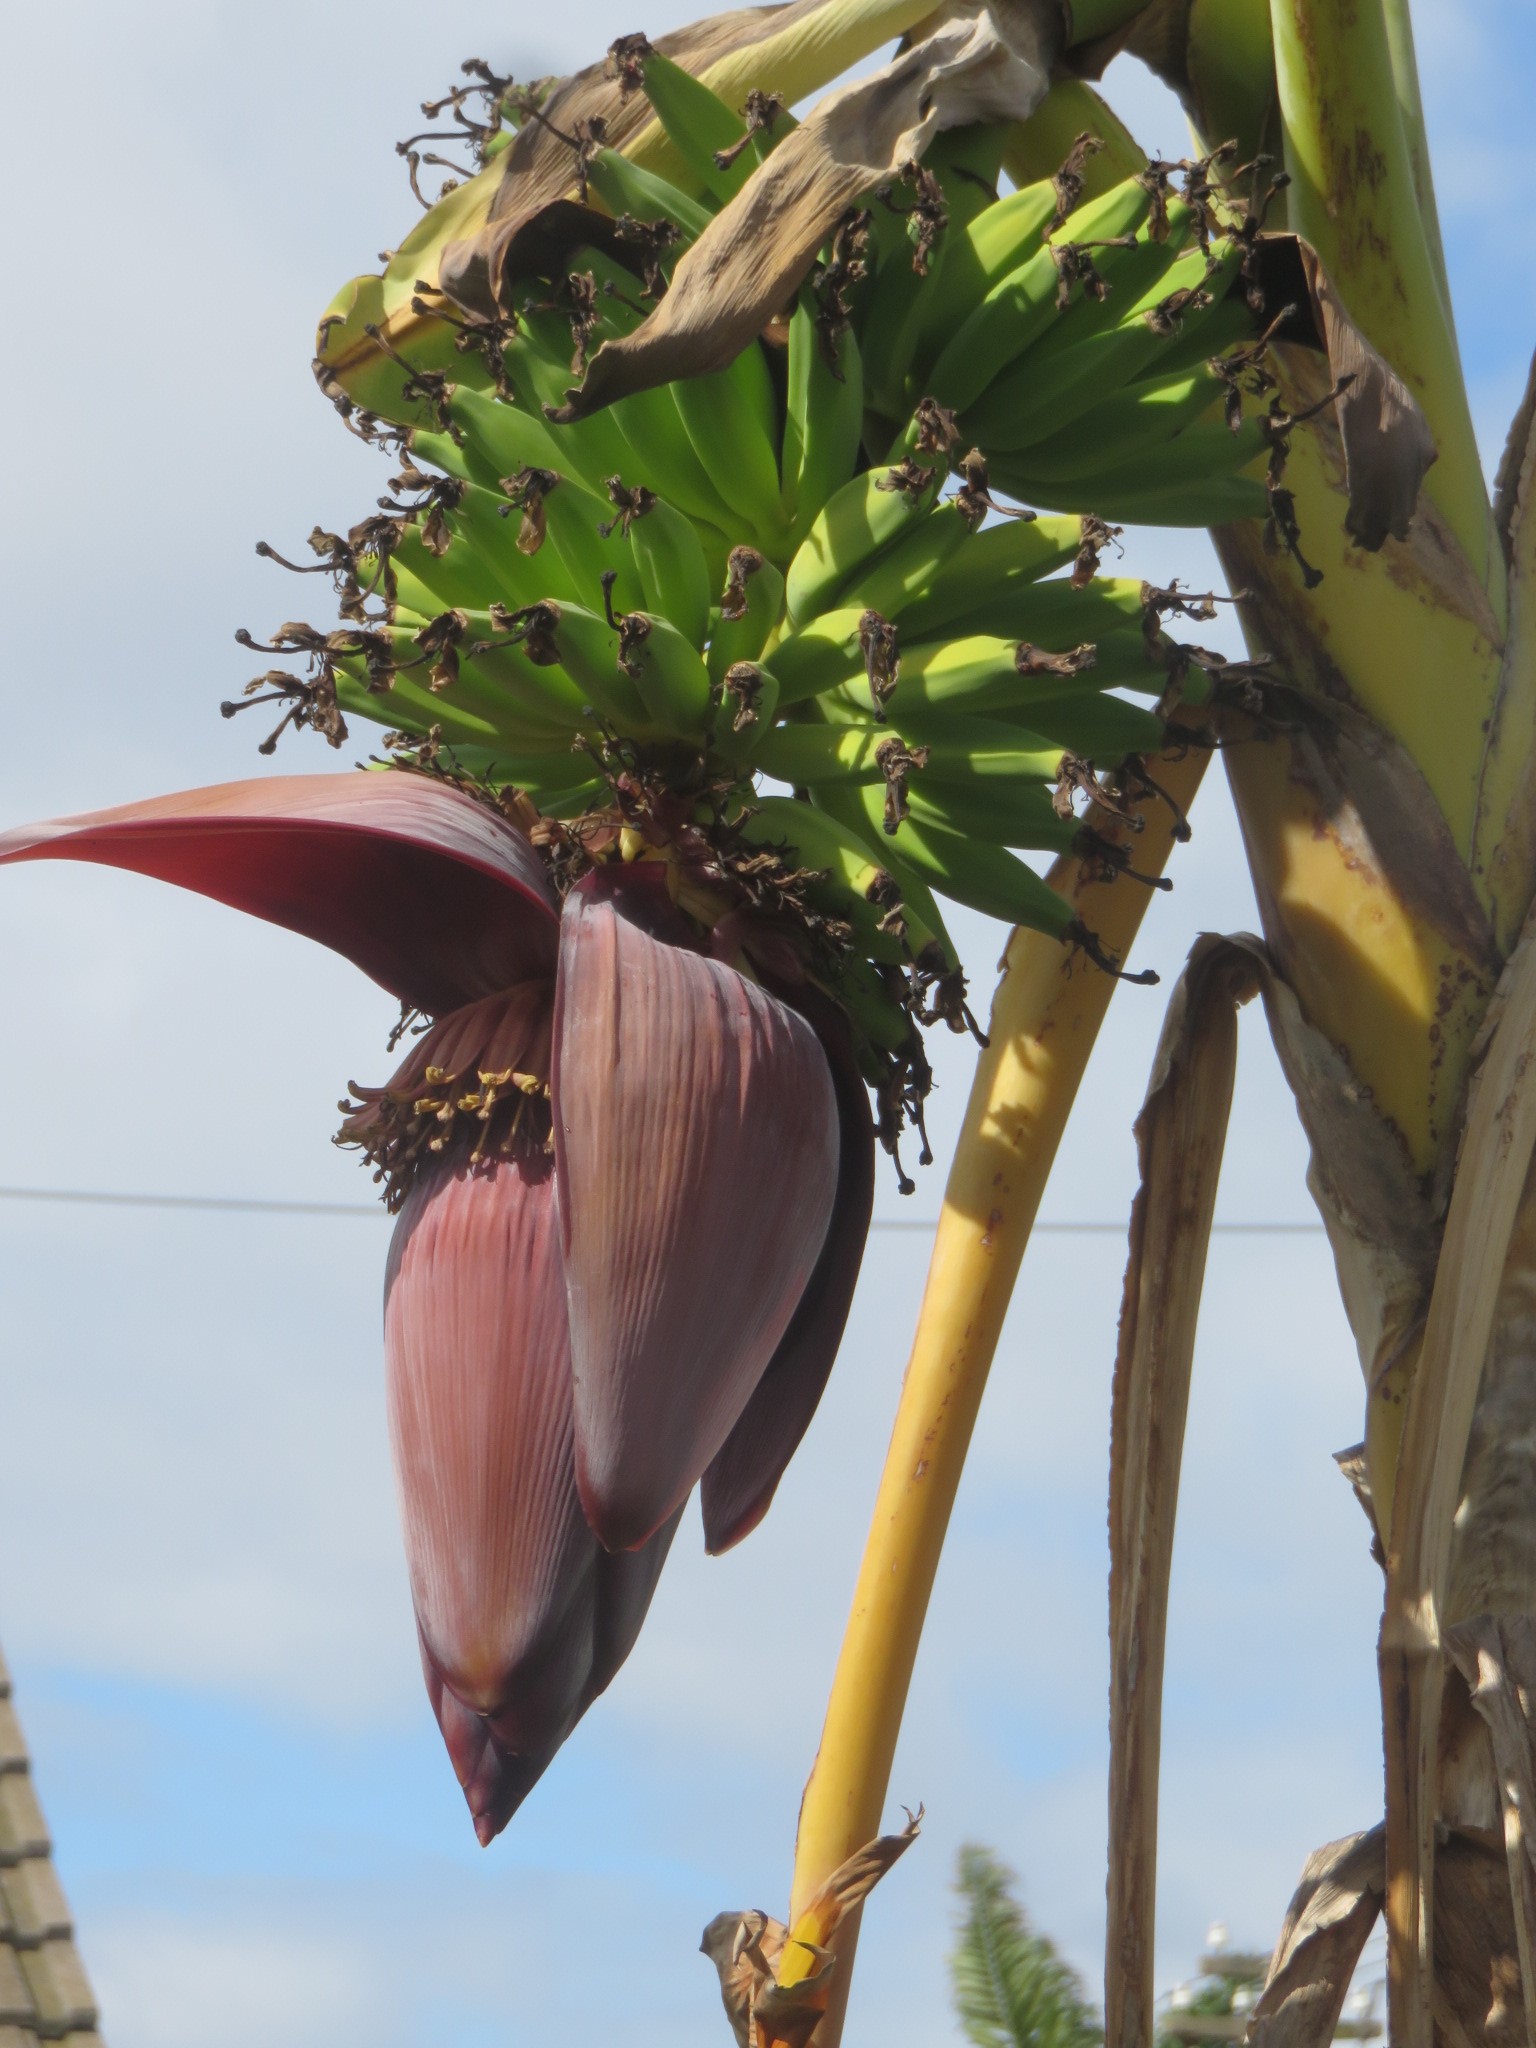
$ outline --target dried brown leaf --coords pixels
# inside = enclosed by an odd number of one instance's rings
[[[1270,319],[1289,309],[1292,316],[1282,331],[1282,340],[1322,348],[1334,387],[1338,387],[1337,415],[1344,453],[1348,489],[1347,530],[1360,547],[1375,552],[1391,537],[1407,539],[1417,509],[1423,478],[1439,454],[1426,418],[1411,391],[1355,324],[1315,248],[1300,235],[1264,234],[1255,243],[1249,268]]]
[[[916,1839],[922,1819],[921,1808],[899,1833],[882,1836],[864,1845],[832,1873],[809,1902],[792,1929],[758,1909],[718,1914],[705,1928],[700,1949],[717,1965],[723,1999],[739,2048],[803,2048],[828,2007],[837,1958],[828,1944],[846,1918],[857,1910],[877,1882]]]
[[[1349,1983],[1363,1946],[1380,1911],[1385,1881],[1384,1827],[1380,1826],[1327,1845],[1308,1858],[1279,1939],[1262,1996],[1252,2012],[1245,2037],[1245,2048],[1325,2048],[1332,2041]]]
[[[578,125],[600,120],[607,145],[628,152],[654,124],[654,112],[643,92],[627,91],[604,57],[559,83],[540,108],[544,120],[529,118],[501,157],[502,171],[484,228],[444,249],[440,274],[443,289],[466,310],[487,318],[496,311],[503,280],[515,271],[514,253],[521,232],[547,205],[567,195],[575,183],[573,150],[561,137],[573,135]],[[830,0],[791,0],[786,4],[749,7],[711,16],[653,39],[654,48],[697,76],[737,54],[761,50],[764,87],[777,86],[782,63],[774,60],[781,47],[800,38],[811,53],[809,82],[803,81],[804,60],[792,70],[795,83],[804,91],[915,23],[928,9],[918,0],[868,7],[865,22],[849,21],[849,10]],[[831,69],[817,72],[815,53],[819,43],[826,43]]]
[[[1133,1210],[1113,1395],[1110,1512],[1111,1743],[1106,2026],[1107,2048],[1143,2048],[1152,2039],[1153,1949],[1161,1696],[1172,1542],[1198,1309],[1235,1072],[1237,1008],[1255,993],[1261,981],[1254,940],[1238,944],[1208,935],[1198,940],[1170,1001],[1147,1098],[1136,1125],[1142,1179]]]
[[[600,349],[579,389],[569,393],[568,416],[579,417],[639,389],[718,370],[730,362],[789,302],[836,222],[858,198],[920,156],[937,133],[978,120],[1026,119],[1045,94],[1060,28],[1058,11],[1044,0],[1013,0],[1011,5],[952,20],[876,73],[832,93],[786,138],[679,261],[670,291],[642,327]]]
[[[1528,2048],[1536,2048],[1536,1772],[1533,1768],[1533,1747],[1536,1743],[1536,1623],[1528,1616],[1482,1617],[1445,1630],[1445,1651],[1468,1685],[1472,1707],[1487,1724],[1499,1788],[1514,1927],[1523,1985]]]
[[[1409,2048],[1430,2048],[1433,2031],[1433,1946],[1437,1744],[1444,1676],[1442,1631],[1452,1562],[1453,1525],[1483,1369],[1498,1310],[1506,1261],[1536,1140],[1536,1078],[1529,1049],[1536,1040],[1536,931],[1528,924],[1495,993],[1469,1094],[1466,1127],[1419,1361],[1408,1399],[1388,1560],[1388,1584],[1380,1654],[1386,1748],[1389,1966],[1394,2033]]]

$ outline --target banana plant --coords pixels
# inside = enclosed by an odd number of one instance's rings
[[[426,1685],[481,1841],[500,1830],[632,1646],[687,1495],[698,1482],[712,1550],[751,1531],[811,1418],[837,1352],[870,1213],[876,1150],[922,1132],[928,1026],[984,1041],[822,1744],[803,1804],[789,1917],[724,1913],[705,1934],[741,2048],[835,2048],[862,1901],[917,1833],[878,1834],[887,1776],[944,1529],[1024,1242],[1094,1036],[1213,752],[1222,747],[1246,834],[1265,939],[1203,942],[1174,994],[1146,1112],[1111,1444],[1114,1670],[1107,2039],[1149,2048],[1161,1643],[1188,1367],[1241,1003],[1259,992],[1306,1125],[1370,1396],[1354,1477],[1385,1562],[1386,1818],[1309,1867],[1257,2020],[1327,2040],[1350,1957],[1386,1898],[1396,2035],[1482,2038],[1474,1985],[1536,1986],[1536,1883],[1526,1851],[1529,1497],[1524,1246],[1536,1093],[1525,1072],[1536,968],[1521,938],[1535,885],[1531,662],[1525,635],[1527,402],[1492,506],[1470,436],[1402,1],[1082,0],[795,0],[620,42],[572,77],[527,88],[479,63],[427,111],[475,160],[433,200],[420,192],[421,140],[402,145],[422,215],[378,271],[345,283],[319,321],[314,372],[343,423],[390,461],[389,492],[345,534],[315,528],[301,571],[330,581],[339,617],[241,639],[275,661],[224,714],[256,705],[340,748],[354,720],[387,728],[366,772],[237,783],[8,833],[0,857],[102,860],[188,886],[329,943],[400,997],[412,1042],[393,1080],[349,1095],[344,1126],[400,1216],[385,1285],[389,1407]],[[1236,663],[1200,643],[1222,596],[1134,575],[1136,523],[1213,530],[1250,648]],[[1171,78],[1196,131],[1188,158],[1149,163],[1086,81],[1127,48]],[[976,1024],[946,902],[1015,926],[987,1034]],[[791,111],[899,36],[890,61]]]

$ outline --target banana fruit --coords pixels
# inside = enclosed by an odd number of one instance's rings
[[[316,532],[310,545],[341,600],[341,629],[282,628],[271,649],[309,662],[252,686],[339,744],[343,715],[389,725],[413,764],[493,795],[512,784],[593,860],[650,854],[670,862],[680,901],[729,950],[737,924],[792,933],[800,976],[844,1004],[868,1074],[894,1099],[921,1090],[913,1024],[933,1007],[955,1021],[959,964],[942,919],[945,898],[1096,950],[1067,905],[1021,856],[1085,846],[1082,798],[1137,802],[1143,756],[1210,739],[1194,722],[1225,688],[1220,661],[1180,642],[1177,615],[1208,616],[1188,595],[1151,589],[1109,554],[1133,520],[1176,526],[1275,515],[1284,433],[1264,412],[1263,346],[1244,277],[1252,226],[1213,208],[1211,164],[1153,167],[1141,178],[1041,176],[1025,130],[984,123],[944,133],[890,184],[857,197],[789,303],[726,366],[640,390],[579,419],[566,401],[596,356],[648,320],[690,248],[750,184],[792,122],[764,90],[732,105],[639,37],[621,44],[625,90],[643,93],[665,140],[640,166],[594,129],[572,139],[572,204],[545,241],[531,235],[490,316],[456,307],[436,285],[436,252],[464,230],[468,202],[453,194],[431,210],[383,275],[347,284],[322,321],[316,371],[340,410],[398,461],[391,497],[345,536]]]

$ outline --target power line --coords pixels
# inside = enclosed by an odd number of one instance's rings
[[[378,1218],[386,1214],[379,1205],[250,1197],[5,1186],[0,1186],[0,1201],[174,1211],[192,1211],[322,1217]],[[1295,1219],[1268,1221],[1216,1221],[1212,1234],[1236,1236],[1313,1236],[1324,1232],[1320,1222]],[[1041,1220],[1033,1226],[1033,1235],[1125,1235],[1126,1220]],[[931,1233],[938,1219],[876,1218],[870,1228],[875,1231]]]

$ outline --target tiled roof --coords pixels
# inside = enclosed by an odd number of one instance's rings
[[[0,1656],[0,2048],[40,2048],[40,2043],[66,2044],[66,2048],[102,2048],[94,1997],[75,1946],[69,1910],[51,1859],[51,1846],[32,1782],[30,1764],[12,1701],[8,1669]]]

